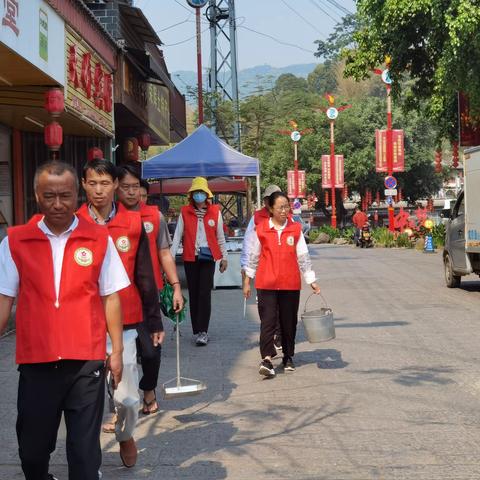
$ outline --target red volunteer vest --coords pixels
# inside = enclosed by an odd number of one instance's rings
[[[159,260],[157,242],[160,226],[160,213],[157,207],[148,205],[141,203],[140,206],[140,213],[144,227],[148,237],[149,242],[149,246],[155,280],[158,290],[162,290],[164,285],[163,281],[162,272]]]
[[[255,285],[257,289],[280,290],[301,290],[301,280],[296,251],[296,246],[301,234],[301,225],[289,219],[285,228],[282,232],[279,243],[277,231],[269,226],[269,220],[265,220],[257,225],[256,230],[261,246],[261,252],[258,266],[256,274]]]
[[[103,306],[99,292],[98,280],[108,244],[108,235],[106,230],[90,224],[79,218],[79,223],[68,239],[65,248],[60,283],[58,304],[56,298],[52,253],[48,237],[38,228],[36,215],[29,223],[8,229],[8,240],[11,253],[19,273],[20,280],[16,314],[16,360],[17,364],[49,362],[65,359],[76,360],[104,360],[106,355],[106,320]]]
[[[142,305],[141,298],[137,288],[134,282],[135,260],[138,249],[142,226],[141,215],[137,212],[127,210],[121,203],[117,203],[117,212],[114,218],[103,227],[107,227],[109,235],[111,236],[130,280],[130,285],[126,288],[119,291],[123,316],[123,325],[130,325],[139,323],[143,320]],[[91,223],[95,223],[89,213],[87,204],[83,204],[80,208],[77,213]]]
[[[267,218],[267,219],[270,218],[270,214],[269,210],[265,207],[263,207],[263,208],[254,212],[254,224],[257,225],[264,219]]]
[[[195,244],[197,233],[198,219],[195,213],[195,209],[192,205],[188,205],[181,208],[181,212],[184,223],[183,248],[183,257],[184,261],[195,261]],[[207,242],[213,256],[214,260],[218,260],[222,259],[222,255],[217,238],[217,226],[219,214],[219,206],[208,203],[207,206],[207,210],[203,220],[205,227]]]

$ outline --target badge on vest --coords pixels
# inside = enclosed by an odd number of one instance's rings
[[[77,264],[81,266],[86,267],[90,266],[93,262],[93,256],[92,251],[86,248],[82,247],[77,249],[76,249],[74,253],[74,259]]]
[[[145,222],[144,223],[144,227],[147,234],[149,234],[154,231],[154,226],[152,222],[147,221]]]
[[[286,240],[287,245],[292,246],[294,245],[294,237],[292,236],[288,236]]]
[[[121,236],[117,238],[116,243],[117,250],[124,253],[129,251],[131,246],[129,238],[126,236]]]
[[[215,221],[213,219],[209,219],[211,220],[208,220],[208,225],[212,227],[216,226],[215,225]]]

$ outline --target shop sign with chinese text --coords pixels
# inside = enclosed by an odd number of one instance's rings
[[[306,172],[303,170],[297,170],[298,176],[298,193],[299,194],[295,195],[295,170],[287,170],[287,183],[288,189],[287,194],[289,198],[305,198],[306,194]]]
[[[65,34],[65,27],[63,19],[43,0],[0,0],[0,42],[22,57],[61,85],[65,86],[65,75],[63,50]]]
[[[322,188],[325,189],[332,188],[332,181],[331,168],[330,155],[322,155]],[[335,188],[344,188],[344,159],[343,155],[335,155]]]
[[[65,52],[67,81],[66,98],[65,105],[71,110],[85,117],[91,122],[100,127],[107,133],[113,136],[113,99],[112,94],[113,74],[107,65],[84,40],[80,39],[74,31],[67,27],[66,32]]]
[[[393,154],[393,172],[404,172],[404,134],[403,130],[392,130]],[[376,172],[387,172],[387,130],[376,130],[375,134],[376,146]]]

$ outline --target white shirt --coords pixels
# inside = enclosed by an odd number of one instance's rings
[[[240,258],[240,265],[242,270],[245,270],[248,262],[249,253],[254,245],[255,238],[252,234],[255,230],[254,216],[252,216],[248,224],[247,228],[245,232],[242,246],[242,250]]]
[[[174,259],[183,237],[184,227],[183,217],[181,213],[178,218],[172,245],[170,250]],[[200,247],[209,247],[208,243],[203,218],[198,218],[196,239],[195,246],[195,253],[197,254]],[[223,259],[227,261],[227,251],[226,242],[223,229],[223,220],[220,211],[219,213],[217,223],[217,232],[216,236]]]
[[[311,261],[307,245],[303,233],[301,231],[300,236],[296,246],[296,252],[299,268],[303,275],[305,282],[308,284],[315,282],[316,278],[315,273],[312,269]],[[256,229],[252,229],[247,261],[244,269],[247,276],[254,279],[261,252],[261,245],[257,235]],[[288,222],[288,219],[281,227],[276,227],[273,223],[271,217],[269,220],[269,225],[270,229],[275,229],[277,232],[279,245],[281,244],[282,234]]]
[[[130,281],[117,251],[110,236],[109,238],[106,253],[103,261],[98,281],[99,287],[99,292],[101,296],[109,295],[130,285]],[[50,242],[54,269],[54,278],[56,297],[56,305],[58,303],[62,266],[65,248],[68,238],[78,225],[78,219],[76,215],[68,230],[58,235],[53,234],[42,219],[38,223],[39,229],[46,235]],[[16,297],[18,293],[19,283],[20,280],[17,268],[11,254],[7,236],[0,244],[0,294],[12,297]]]

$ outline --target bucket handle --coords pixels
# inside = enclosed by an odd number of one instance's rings
[[[315,296],[315,292],[312,292],[307,298],[307,299],[305,302],[303,313],[305,313],[307,308],[307,305],[310,299],[314,294]],[[325,305],[325,308],[330,310],[331,312],[331,308],[328,305],[323,295],[321,293],[319,294]]]

